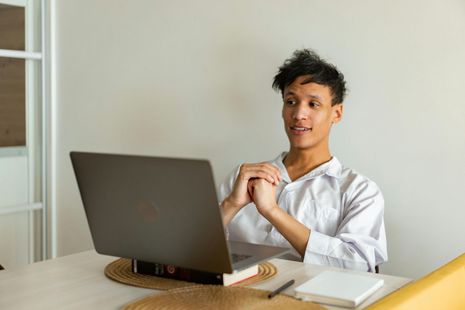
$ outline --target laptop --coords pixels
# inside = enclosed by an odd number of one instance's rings
[[[71,152],[70,155],[94,245],[97,253],[144,261],[178,266],[184,268],[217,273],[232,273],[289,252],[287,248],[228,241],[226,238],[210,163],[206,160],[170,158],[81,152]]]

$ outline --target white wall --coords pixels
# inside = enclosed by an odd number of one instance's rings
[[[29,216],[27,212],[5,213],[5,208],[11,209],[11,207],[28,203],[28,159],[19,148],[7,148],[1,150],[0,159],[0,264],[6,268],[27,264],[29,256]],[[16,152],[13,150],[8,154],[8,149],[16,149]]]
[[[465,4],[462,0],[354,1],[243,0],[239,1],[154,1],[148,0],[124,1],[56,0],[56,54],[57,150],[56,201],[58,225],[57,254],[62,255],[91,248],[92,244],[68,156],[69,150],[80,150],[206,158],[212,160],[217,183],[239,163],[271,159],[288,146],[280,117],[280,96],[271,90],[270,83],[278,67],[296,48],[311,47],[337,65],[346,75],[350,91],[346,101],[344,121],[333,130],[333,153],[345,163],[375,180],[384,191],[386,202],[386,221],[390,259],[382,268],[382,272],[412,277],[421,276],[465,251],[464,235],[465,201],[462,190],[465,173],[465,109],[463,97],[465,86]]]

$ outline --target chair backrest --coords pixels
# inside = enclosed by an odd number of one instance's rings
[[[403,287],[375,303],[366,309],[372,310],[391,309],[461,309],[465,309],[465,253],[422,278]]]

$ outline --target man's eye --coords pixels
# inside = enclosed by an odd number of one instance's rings
[[[320,106],[321,105],[317,102],[313,102],[313,101],[309,103],[310,107],[316,108]]]
[[[286,100],[286,104],[289,105],[294,105],[296,102],[293,100]]]

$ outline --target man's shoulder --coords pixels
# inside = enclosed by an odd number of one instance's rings
[[[379,187],[375,181],[363,174],[352,168],[341,165],[341,171],[339,179],[340,186],[344,188],[344,191],[356,191],[372,189],[373,190],[380,191]]]

